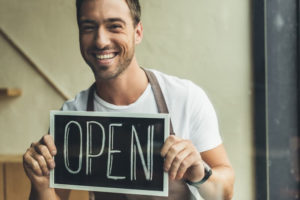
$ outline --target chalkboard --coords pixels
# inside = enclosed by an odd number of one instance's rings
[[[50,133],[53,137],[57,150],[57,154],[54,158],[56,166],[50,173],[50,187],[58,188],[108,192],[117,193],[163,196],[168,196],[168,174],[163,171],[163,164],[164,160],[160,155],[160,150],[169,134],[169,126],[170,120],[168,114],[147,114],[125,113],[114,113],[71,111],[50,111]]]

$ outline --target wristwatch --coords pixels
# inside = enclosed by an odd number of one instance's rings
[[[210,167],[204,162],[203,161],[204,168],[204,172],[205,174],[203,178],[201,178],[203,179],[197,182],[192,182],[188,180],[186,180],[186,183],[192,186],[193,186],[197,187],[202,184],[212,175],[212,171]]]

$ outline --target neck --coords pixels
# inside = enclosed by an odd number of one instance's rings
[[[104,100],[112,104],[117,105],[128,105],[134,103],[142,94],[145,90],[148,84],[148,80],[144,71],[136,64],[130,66],[117,77],[111,80],[96,80],[97,90],[97,94]]]

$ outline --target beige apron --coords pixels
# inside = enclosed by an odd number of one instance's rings
[[[169,180],[169,196],[167,197],[148,196],[144,195],[138,195],[120,194],[101,192],[90,192],[90,200],[187,200],[191,199],[191,193],[188,187],[184,181],[173,181]],[[156,77],[155,77],[154,73],[148,70],[144,69],[145,72],[151,86],[155,99],[158,109],[158,113],[169,113],[165,100],[158,82]],[[87,111],[94,111],[94,97],[95,83],[90,87],[88,96],[87,107]],[[170,120],[170,134],[174,134],[173,127]]]

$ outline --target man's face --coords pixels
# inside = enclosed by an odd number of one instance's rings
[[[109,80],[115,78],[125,70],[131,63],[134,56],[135,44],[140,43],[142,27],[139,23],[135,28],[134,26],[127,3],[123,0],[86,0],[82,3],[79,21],[80,41],[80,47],[83,58],[92,69],[94,73],[96,80]]]

